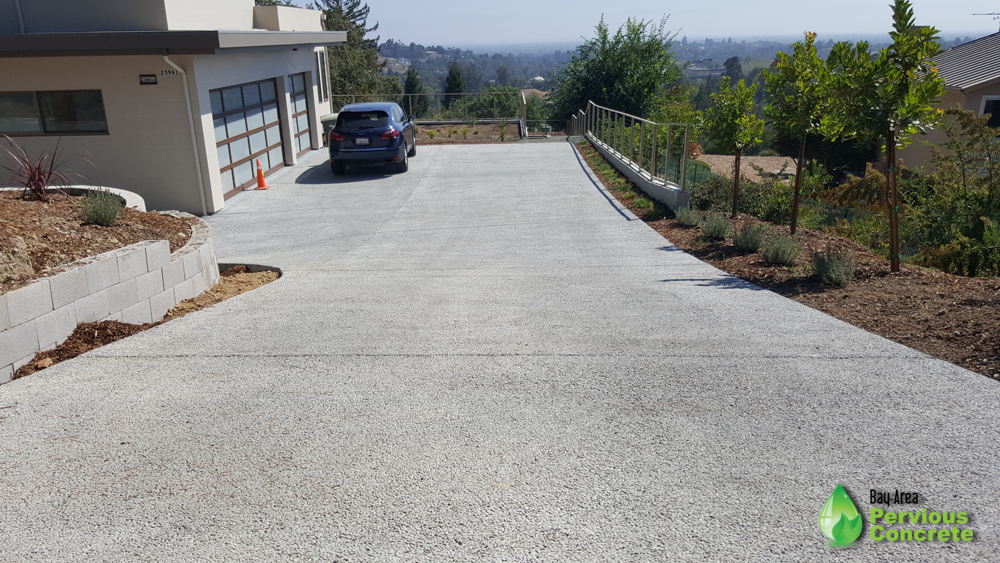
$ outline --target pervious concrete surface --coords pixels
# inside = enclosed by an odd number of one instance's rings
[[[247,194],[212,218],[220,261],[278,265],[285,273],[277,282],[0,388],[0,560],[637,561],[999,561],[1000,384],[898,345],[733,278],[681,252],[617,205],[596,185],[567,143],[421,147],[407,174],[369,168],[334,178],[319,152],[272,181],[272,190]],[[852,550],[827,547],[817,524],[820,508],[838,483],[843,484],[867,519],[871,489],[916,492],[927,511],[968,512],[975,542],[872,542],[866,532]]]

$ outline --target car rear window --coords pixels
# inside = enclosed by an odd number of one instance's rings
[[[366,129],[383,128],[388,126],[388,116],[386,112],[382,111],[352,112],[342,112],[339,114],[336,127],[340,129],[349,131]]]

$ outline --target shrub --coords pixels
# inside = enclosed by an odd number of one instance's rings
[[[773,149],[764,149],[759,152],[757,156],[768,157],[777,157],[781,155],[775,150]]]
[[[431,130],[430,129],[427,133],[430,139],[434,139],[436,135],[435,131]]]
[[[462,134],[464,139],[467,138],[468,134],[468,130],[467,128],[463,128],[461,131]]]
[[[702,232],[707,239],[716,241],[724,239],[730,228],[730,222],[728,218],[723,215],[711,215],[705,219],[701,226]]]
[[[479,130],[474,130],[472,134],[474,135],[478,135],[479,134]]]
[[[9,136],[4,136],[11,148],[3,148],[12,162],[13,167],[2,166],[2,168],[13,173],[11,181],[20,185],[37,199],[44,202],[49,202],[49,196],[46,190],[57,185],[67,186],[72,183],[68,175],[60,170],[67,161],[59,158],[58,140],[55,149],[51,154],[42,153],[37,160],[32,160],[23,147],[15,142]]]
[[[120,197],[107,190],[99,189],[89,191],[82,199],[81,217],[85,223],[107,226],[111,225],[118,217],[123,207],[122,201]]]
[[[676,222],[682,226],[689,227],[697,226],[701,220],[701,216],[695,211],[687,207],[683,208],[679,208],[676,212],[675,217]]]
[[[785,185],[780,182],[773,182],[763,185],[760,192],[759,213],[759,217],[765,221],[776,224],[786,224],[790,223],[791,217],[791,211],[793,196],[793,187]]]
[[[637,210],[642,211],[646,211],[654,209],[654,204],[650,200],[643,198],[637,198],[632,202],[632,206]]]
[[[800,250],[799,242],[792,236],[778,234],[766,237],[762,243],[760,250],[763,260],[767,263],[772,265],[791,266],[796,263]]]
[[[729,212],[732,208],[733,182],[731,178],[718,176],[712,176],[708,180],[691,185],[688,189],[691,194],[690,204],[694,209],[702,211]],[[754,182],[746,178],[741,178],[739,185],[739,195],[737,211],[759,217],[761,204],[761,193],[765,184]]]
[[[497,127],[499,132],[499,136],[502,143],[505,139],[506,131],[508,123],[502,119],[498,121]]]
[[[745,252],[756,252],[760,249],[763,242],[769,233],[770,229],[764,225],[758,224],[747,223],[733,232],[733,246],[738,250]]]
[[[847,253],[841,251],[828,249],[824,253],[814,252],[811,255],[812,264],[815,272],[824,282],[839,285],[845,285],[854,278],[854,262]]]

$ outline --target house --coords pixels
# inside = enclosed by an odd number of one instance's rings
[[[946,90],[939,103],[939,107],[943,109],[958,106],[981,115],[991,114],[989,124],[994,127],[1000,126],[1000,33],[995,33],[957,46],[943,52],[934,58],[938,66],[939,75],[944,79]],[[925,136],[915,135],[913,144],[897,152],[907,168],[923,167],[929,170],[932,166],[930,148],[924,143],[939,144],[946,142],[947,138],[942,129],[936,127]]]
[[[0,0],[0,134],[9,135],[32,155],[53,151],[57,144],[70,169],[88,183],[133,191],[144,197],[148,209],[176,209],[200,215],[211,214],[223,208],[227,199],[256,184],[256,161],[266,176],[323,146],[320,117],[330,112],[327,47],[346,42],[346,31],[323,31],[321,12],[290,7],[256,6],[249,0]],[[10,179],[0,175],[0,185]]]

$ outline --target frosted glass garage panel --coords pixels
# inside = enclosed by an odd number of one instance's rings
[[[233,169],[236,185],[241,185],[251,181],[254,179],[254,172],[252,162],[249,161],[238,166]]]
[[[250,156],[250,146],[248,138],[243,138],[238,140],[234,141],[229,144],[231,154],[233,162],[237,162]]]
[[[294,102],[294,113],[298,113],[306,110],[307,106],[306,105],[306,99],[305,95],[296,95]]]
[[[228,145],[224,145],[217,148],[218,157],[220,169],[231,164],[229,149]]]
[[[222,95],[220,91],[211,91],[210,94],[211,106],[213,114],[218,115],[224,112],[223,104]]]
[[[244,112],[240,112],[226,117],[226,122],[228,134],[230,137],[238,135],[247,131]]]
[[[261,127],[265,125],[263,114],[261,108],[254,108],[256,109],[251,109],[246,112],[247,126],[248,131]]]
[[[250,148],[251,154],[255,154],[266,149],[268,145],[267,145],[265,131],[261,131],[250,135]]]
[[[235,188],[234,182],[233,175],[232,171],[226,171],[221,173],[221,178],[223,190],[223,193],[229,192]]]
[[[259,86],[256,83],[242,87],[243,100],[244,106],[251,106],[259,104],[261,102]]]
[[[243,107],[242,92],[240,87],[234,87],[222,91],[225,112],[231,111]]]
[[[267,146],[272,146],[277,144],[281,142],[280,129],[277,125],[266,129],[266,138]]]
[[[275,86],[273,80],[271,80],[260,83],[261,101],[265,102],[267,101],[276,100],[276,95]]]
[[[269,167],[272,168],[283,164],[284,162],[281,148],[276,148],[271,150],[268,154],[269,160]]]
[[[214,121],[215,138],[216,142],[221,142],[225,140],[228,136],[226,132],[225,118],[215,118]]]
[[[292,87],[292,92],[301,92],[305,90],[304,81],[304,76],[301,74],[291,75],[293,89]]]
[[[278,109],[276,104],[263,106],[264,122],[267,124],[275,123],[279,121],[279,116]]]

